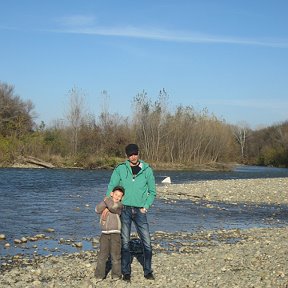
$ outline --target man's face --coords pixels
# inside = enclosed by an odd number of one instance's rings
[[[134,165],[136,165],[138,162],[139,158],[139,154],[133,154],[129,156],[128,155],[128,159],[130,162],[131,163]]]
[[[112,194],[110,194],[114,202],[120,202],[122,200],[123,194],[120,190],[116,190],[116,191],[110,193]]]

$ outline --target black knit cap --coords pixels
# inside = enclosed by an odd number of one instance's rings
[[[137,145],[135,144],[128,144],[125,148],[126,155],[129,157],[129,156],[134,155],[138,155],[139,149]]]

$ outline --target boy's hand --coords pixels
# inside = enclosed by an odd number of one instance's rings
[[[109,198],[110,197],[106,196],[103,201],[104,201],[104,202],[107,206],[107,201]]]
[[[108,212],[109,212],[108,208],[105,208],[104,211],[103,211],[101,216],[103,221],[106,221]]]

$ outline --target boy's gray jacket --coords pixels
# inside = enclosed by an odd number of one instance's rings
[[[95,209],[96,213],[101,214],[100,220],[100,224],[102,232],[103,233],[107,234],[116,233],[121,233],[121,223],[119,215],[121,214],[121,211],[123,206],[121,202],[119,202],[115,203],[111,197],[105,197],[103,201],[96,205]]]

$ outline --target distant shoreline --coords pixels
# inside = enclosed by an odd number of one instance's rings
[[[202,172],[207,171],[232,171],[236,166],[240,166],[242,164],[234,163],[213,163],[199,164],[191,166],[187,166],[178,164],[168,163],[150,163],[148,162],[155,171],[161,171],[159,170],[166,171],[198,171]],[[16,162],[10,165],[4,165],[0,163],[0,168],[17,168],[26,169],[24,168],[31,169],[69,169],[90,170],[111,170],[115,168],[111,166],[104,166],[93,168],[89,168],[73,166],[55,166],[49,162],[43,161],[39,159],[37,161],[29,162],[26,161]],[[125,162],[125,159],[121,160]]]

